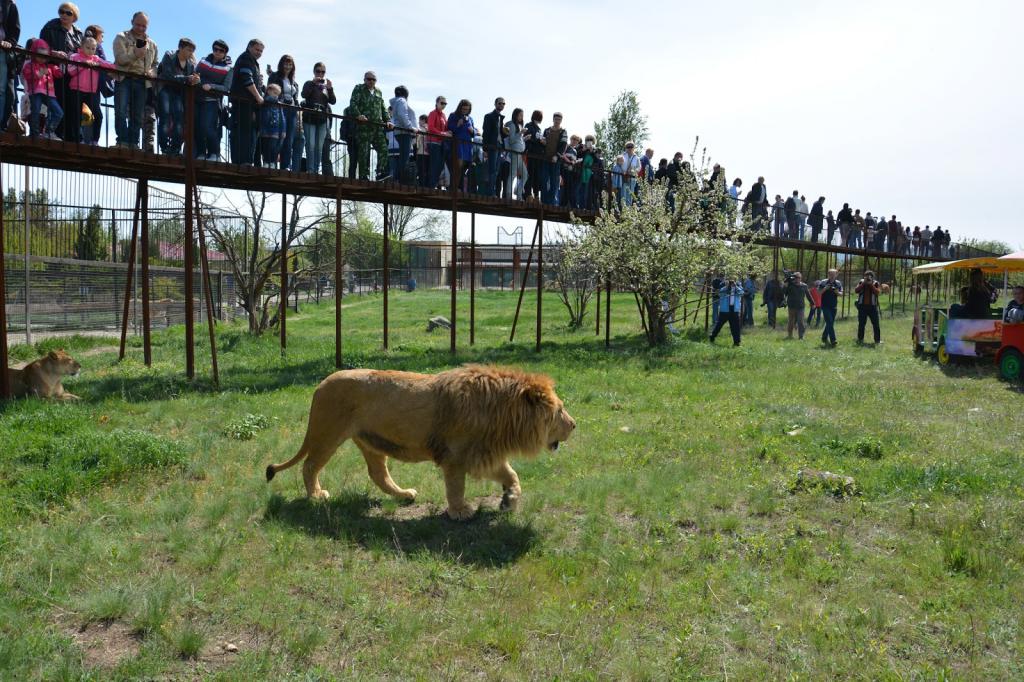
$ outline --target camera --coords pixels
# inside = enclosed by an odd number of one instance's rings
[[[136,47],[136,48],[141,49],[146,47],[148,42],[144,39],[136,39],[135,43]]]
[[[783,276],[784,274],[783,280],[785,284],[790,284],[794,281],[795,277],[795,273],[791,271],[787,270],[783,270]]]

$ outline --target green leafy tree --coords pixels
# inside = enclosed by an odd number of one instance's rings
[[[637,199],[617,212],[601,211],[592,226],[577,221],[573,226],[576,238],[568,241],[569,258],[590,263],[601,281],[608,281],[635,294],[647,341],[653,347],[668,341],[668,326],[686,295],[701,291],[712,272],[722,272],[740,278],[748,272],[762,269],[761,259],[752,244],[740,234],[728,216],[727,202],[718,201],[704,188],[710,186],[707,167],[699,169],[691,179],[682,179],[671,196],[666,183],[637,183]]]
[[[84,260],[105,260],[107,256],[107,250],[102,223],[102,208],[98,205],[92,205],[84,224],[80,226],[75,250],[77,258]]]
[[[605,152],[606,157],[614,159],[614,155],[624,149],[627,142],[633,141],[640,150],[648,138],[649,133],[646,116],[641,113],[639,100],[636,91],[624,90],[610,106],[607,117],[601,121],[595,122],[595,135],[597,147]]]

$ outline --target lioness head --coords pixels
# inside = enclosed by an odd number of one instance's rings
[[[45,358],[44,361],[48,368],[58,374],[75,376],[81,371],[81,365],[62,349],[49,352]]]

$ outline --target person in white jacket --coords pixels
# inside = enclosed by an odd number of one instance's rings
[[[410,182],[403,172],[407,165],[413,145],[413,137],[419,129],[416,115],[408,103],[409,90],[403,85],[395,87],[395,97],[390,100],[392,111],[392,122],[394,126],[394,133],[399,149],[397,157],[393,157],[391,171],[392,180],[403,182]]]

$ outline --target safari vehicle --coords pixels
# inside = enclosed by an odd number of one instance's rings
[[[1005,308],[992,307],[986,319],[950,317],[950,307],[947,302],[926,302],[915,306],[914,324],[912,332],[914,354],[934,354],[939,364],[946,365],[958,359],[989,357],[997,364],[1003,377],[1008,380],[1021,380],[1024,363],[1024,320],[1004,322]],[[973,269],[979,269],[987,275],[1002,274],[1006,290],[1010,272],[1024,272],[1024,251],[1001,257],[978,258],[923,265],[913,269],[914,276],[951,275],[959,272],[966,273]]]

